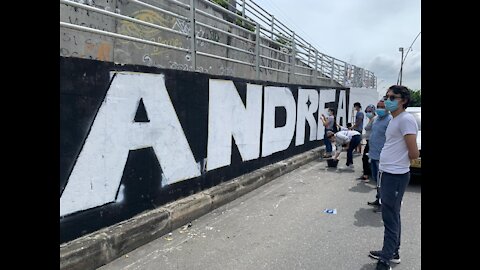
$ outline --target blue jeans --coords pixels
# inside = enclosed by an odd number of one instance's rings
[[[348,166],[351,164],[353,164],[353,150],[360,144],[361,140],[361,135],[354,135],[351,140],[349,144],[349,147],[347,151],[347,160],[346,165]]]
[[[332,145],[330,141],[327,137],[327,131],[331,130],[329,129],[325,129],[324,140],[324,144],[326,148],[326,154],[331,154],[332,152]]]
[[[405,190],[408,185],[410,178],[410,173],[408,172],[404,174],[392,174],[385,172],[380,172],[380,189],[381,203],[382,217],[384,225],[384,239],[382,251],[380,258],[386,262],[389,262],[398,251],[400,247],[401,233],[401,221],[400,214],[401,204]]]
[[[377,160],[371,159],[371,174],[372,178],[377,184],[377,188],[376,199],[378,200],[380,198],[378,180],[378,176],[379,160]]]

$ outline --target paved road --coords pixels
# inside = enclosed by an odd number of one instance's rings
[[[104,270],[119,269],[186,269],[190,270],[197,269],[309,269],[362,270],[375,269],[376,261],[368,257],[368,251],[381,249],[383,238],[383,225],[380,214],[373,212],[366,202],[374,199],[375,190],[374,185],[355,180],[361,173],[361,155],[354,158],[356,172],[340,172],[327,168],[325,162],[315,161],[301,167],[227,204],[192,222],[192,226],[186,229],[180,228],[167,235],[149,243],[100,268]],[[413,183],[408,187],[402,208],[402,244],[400,252],[402,262],[398,265],[393,265],[394,269],[421,269],[421,190],[420,185]],[[335,208],[338,214],[329,214],[322,212],[327,208]]]

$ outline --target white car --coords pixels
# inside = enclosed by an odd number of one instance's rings
[[[417,143],[418,148],[420,152],[420,156],[418,159],[414,160],[411,161],[410,172],[415,175],[421,175],[421,107],[408,107],[407,106],[406,111],[410,113],[414,116],[418,126]]]

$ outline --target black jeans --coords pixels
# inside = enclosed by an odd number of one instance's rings
[[[347,160],[346,165],[348,166],[351,164],[353,164],[353,150],[360,144],[361,140],[361,135],[354,135],[351,140],[347,152]]]
[[[384,172],[380,172],[380,177],[379,179],[382,217],[384,225],[384,239],[381,257],[385,262],[389,262],[400,248],[401,232],[401,221],[400,214],[401,204],[405,190],[408,185],[410,178],[410,173],[408,172],[404,174],[392,174]]]
[[[365,146],[362,158],[363,170],[363,175],[371,176],[371,166],[369,162],[368,163],[369,158],[368,155],[366,155],[369,151],[369,140],[367,140],[366,146]]]

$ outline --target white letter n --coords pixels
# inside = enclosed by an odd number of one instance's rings
[[[233,136],[243,161],[255,159],[259,157],[260,151],[260,135],[261,123],[262,101],[262,85],[247,84],[246,106],[245,107],[232,81],[214,79],[210,79],[209,84],[209,117],[207,156],[207,171],[226,166],[231,164],[232,136]]]

